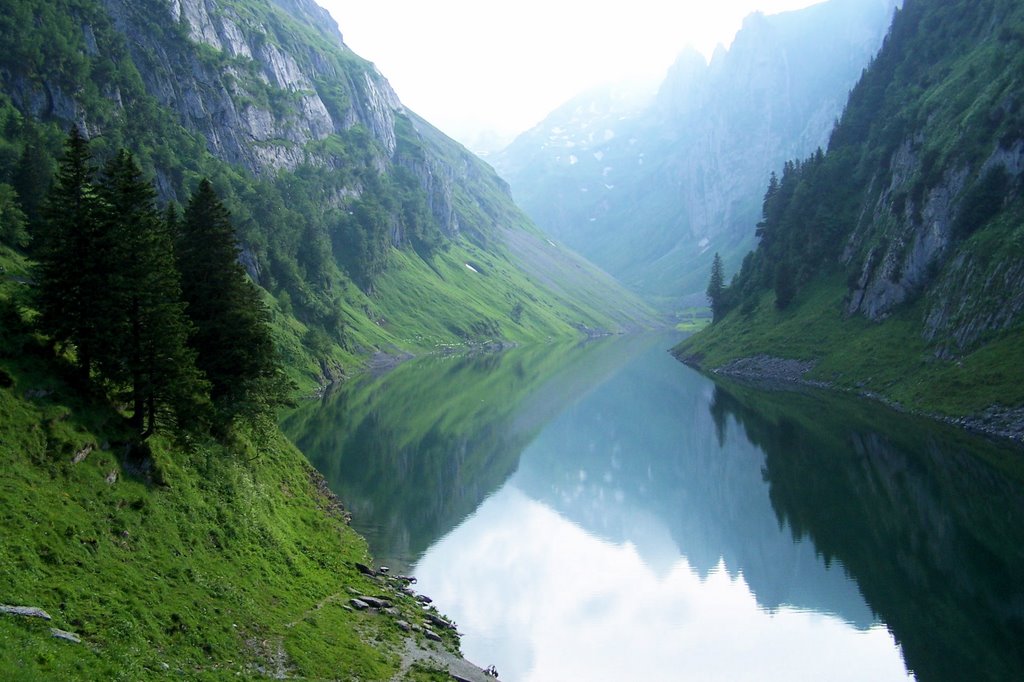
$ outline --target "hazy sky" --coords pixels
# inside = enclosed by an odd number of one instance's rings
[[[507,134],[525,131],[566,100],[591,86],[641,76],[658,81],[683,47],[690,44],[709,57],[717,44],[730,44],[745,15],[759,10],[769,14],[812,5],[821,0],[634,0],[612,2],[600,0],[317,0],[337,21],[347,44],[362,57],[374,62],[409,107],[453,137],[467,143],[477,132],[491,130]]]

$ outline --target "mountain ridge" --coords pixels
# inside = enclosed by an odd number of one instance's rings
[[[619,278],[631,288],[666,309],[702,304],[703,277],[715,251],[722,252],[729,273],[737,269],[744,253],[752,247],[759,197],[771,171],[793,156],[804,155],[824,144],[850,88],[880,44],[896,2],[835,0],[804,9],[775,15],[754,14],[746,19],[730,49],[719,48],[708,63],[695,51],[682,52],[655,97],[642,111],[593,117],[603,130],[592,141],[585,138],[589,121],[582,115],[598,98],[584,96],[554,112],[549,120],[524,134],[493,161],[512,186],[514,196],[541,227]],[[580,136],[565,133],[565,112],[576,109]]]
[[[1024,12],[1012,2],[948,3],[908,0],[896,17],[882,50],[854,89],[825,153],[787,164],[782,175],[767,187],[759,229],[760,242],[718,302],[724,316],[706,331],[684,342],[675,352],[707,368],[725,371],[743,358],[774,356],[807,361],[799,378],[872,395],[970,427],[1018,438],[1023,431],[1020,348],[1024,331],[1024,261],[1024,107],[1020,79]]]
[[[605,275],[563,247],[541,266],[523,259],[549,243],[512,203],[506,184],[485,164],[404,107],[382,74],[344,45],[336,23],[325,10],[307,0],[82,0],[45,0],[41,3],[15,2],[0,27],[13,38],[12,49],[0,57],[6,156],[0,158],[0,182],[13,183],[19,154],[35,153],[38,166],[53,166],[64,130],[74,122],[92,139],[94,154],[102,160],[122,147],[130,147],[166,202],[182,203],[200,178],[208,176],[233,213],[248,273],[265,291],[279,321],[280,341],[300,366],[303,382],[318,382],[360,365],[373,351],[395,349],[425,353],[439,346],[527,342],[583,333],[614,332],[655,323],[645,306]],[[407,330],[389,322],[407,316],[407,292],[386,289],[416,287],[434,320],[449,319],[452,325],[419,323]],[[442,278],[438,273],[488,258],[500,266],[502,277]],[[18,186],[19,194],[44,190]],[[529,241],[531,249],[508,246]]]

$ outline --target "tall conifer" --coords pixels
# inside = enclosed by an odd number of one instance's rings
[[[717,251],[714,256],[709,283],[706,292],[709,303],[712,309],[713,321],[717,321],[721,316],[723,311],[722,306],[724,290],[724,277],[721,259]]]
[[[162,415],[172,415],[180,421],[196,417],[195,407],[203,401],[205,385],[195,367],[195,353],[187,345],[190,327],[181,295],[180,279],[174,263],[173,245],[165,222],[157,211],[153,187],[144,181],[130,153],[122,150],[107,166],[100,194],[104,201],[102,221],[112,238],[112,254],[114,261],[102,311],[105,345],[99,361],[104,376],[128,386],[133,409],[132,426],[144,437],[152,433]]]
[[[177,256],[188,314],[195,327],[190,343],[198,354],[197,363],[211,384],[211,395],[216,405],[230,417],[240,413],[264,413],[284,399],[288,387],[279,366],[270,330],[269,314],[256,287],[248,278],[239,260],[239,252],[229,214],[208,180],[203,179],[185,210],[177,245]]]
[[[95,174],[87,141],[76,128],[72,128],[65,143],[65,152],[60,164],[57,178],[47,195],[41,212],[42,218],[33,237],[32,248],[36,263],[36,301],[40,314],[39,327],[58,344],[73,344],[77,351],[78,363],[87,379],[101,342],[97,310],[104,292],[109,265],[106,261],[110,246],[102,232],[99,217],[99,201],[94,184]]]

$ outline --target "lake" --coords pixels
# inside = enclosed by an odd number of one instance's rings
[[[341,497],[379,562],[418,577],[417,587],[458,624],[466,657],[482,666],[493,664],[509,682],[575,680],[1019,680],[1024,663],[1024,452],[923,419],[908,417],[869,402],[809,389],[767,390],[740,383],[713,381],[676,361],[666,351],[676,338],[651,335],[408,361],[385,375],[356,378],[322,400],[308,402],[285,419],[284,428]]]

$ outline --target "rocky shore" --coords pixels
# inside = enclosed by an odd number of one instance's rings
[[[1008,439],[1018,444],[1024,444],[1024,408],[1010,408],[994,405],[977,414],[958,417],[953,417],[920,411],[911,410],[879,393],[839,387],[829,382],[806,378],[807,373],[814,369],[816,362],[782,358],[766,355],[758,355],[735,359],[716,368],[704,367],[701,356],[677,356],[680,361],[701,371],[755,383],[767,389],[784,389],[787,384],[807,386],[853,394],[880,402],[895,410],[927,417],[976,433],[994,437]]]

